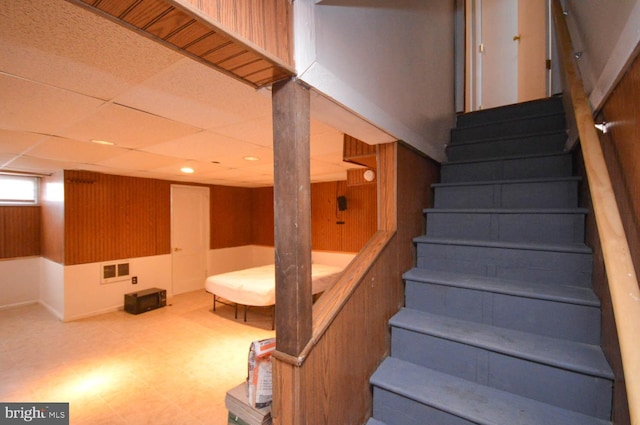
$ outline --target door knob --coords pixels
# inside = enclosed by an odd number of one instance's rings
[[[513,38],[513,41],[520,41],[521,37],[519,34],[517,36],[516,34]]]
[[[174,252],[177,252],[182,250],[182,248],[176,248],[178,247],[174,248]]]

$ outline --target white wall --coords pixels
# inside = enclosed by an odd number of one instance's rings
[[[29,257],[24,258],[4,260],[0,261],[0,309],[25,304],[38,302],[39,298],[40,266],[40,257]]]
[[[64,275],[64,266],[58,263],[42,258],[39,281],[39,302],[49,310],[53,314],[60,319],[64,319],[64,298],[65,294]]]
[[[444,146],[449,140],[449,130],[453,126],[455,114],[454,95],[454,1],[390,0],[327,1],[316,4],[315,0],[299,0],[294,2],[295,58],[298,77],[319,92],[398,139],[403,140],[437,160],[444,160]],[[329,123],[348,133],[349,129],[341,128],[339,124]]]
[[[567,16],[575,51],[581,51],[582,55],[578,62],[587,93],[594,108],[598,109],[637,53],[640,46],[640,0],[611,1],[593,0],[566,0]]]
[[[36,257],[0,261],[0,309],[31,303],[39,302],[60,320],[70,321],[118,310],[123,308],[124,294],[154,287],[166,289],[168,296],[172,296],[171,287],[171,255],[154,256],[119,260],[130,264],[130,276],[137,276],[139,284],[133,285],[130,279],[105,284],[101,283],[101,263],[92,263],[68,266],[64,266],[44,258]],[[248,245],[239,247],[210,250],[208,262],[208,274],[215,274],[274,263],[274,248],[269,246]],[[354,253],[315,251],[312,254],[314,262],[345,267],[355,255]]]
[[[171,254],[118,260],[118,262],[129,262],[130,276],[137,276],[138,284],[132,284],[130,279],[103,284],[101,282],[101,263],[92,263],[68,266],[64,266],[64,320],[69,321],[117,310],[123,308],[124,300],[124,294],[154,287],[162,288],[167,290],[167,295],[171,297]]]

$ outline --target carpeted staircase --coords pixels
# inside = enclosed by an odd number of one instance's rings
[[[374,395],[373,416],[366,425],[450,425],[473,424],[517,425],[575,425],[610,424],[613,375],[600,347],[600,302],[591,289],[592,254],[584,242],[584,210],[577,207],[579,178],[572,176],[572,154],[563,152],[566,135],[561,97],[547,99],[460,115],[447,149],[448,163],[442,165],[442,182],[435,185],[435,208],[427,210],[427,234],[416,238],[417,267],[405,273],[406,306],[391,319],[391,356],[385,359],[371,378]]]

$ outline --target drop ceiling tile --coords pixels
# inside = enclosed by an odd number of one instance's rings
[[[71,161],[82,163],[97,163],[122,154],[129,152],[128,150],[114,146],[101,145],[89,142],[82,142],[75,140],[57,137],[50,137],[29,151],[29,155],[46,159]]]
[[[114,104],[108,104],[90,116],[59,134],[68,138],[84,141],[94,139],[110,141],[121,147],[132,148],[138,148],[152,145],[199,132],[201,129],[140,111]]]
[[[149,111],[155,114],[188,123],[195,126],[208,129],[233,123],[271,115],[271,101],[263,95],[259,94],[252,88],[194,60],[186,58],[118,97],[115,102],[132,107]]]
[[[6,166],[7,169],[29,172],[42,173],[52,173],[60,170],[74,168],[75,164],[72,162],[51,160],[24,155],[19,157]]]
[[[272,149],[234,139],[208,131],[198,133],[153,146],[145,147],[144,151],[160,154],[201,161],[213,162],[214,161],[226,167],[235,168],[246,166],[248,162],[243,159],[246,156],[252,156],[260,158],[256,165],[261,163],[273,161],[273,154]]]
[[[0,60],[0,70],[37,81],[104,99],[111,99],[128,88],[144,80],[184,57],[180,54],[107,19],[101,17],[85,9],[61,0],[44,1],[36,0],[18,0],[0,2],[0,49],[3,53]]]
[[[147,171],[163,167],[174,165],[179,168],[181,160],[175,158],[133,150],[128,150],[121,154],[97,163],[97,165],[113,168],[140,171]]]
[[[267,147],[273,147],[273,131],[272,118],[269,116],[252,120],[248,120],[230,125],[214,128],[214,132],[228,137]]]
[[[89,113],[98,109],[103,102],[99,100],[68,91],[10,76],[0,73],[0,128],[7,130],[37,132],[35,133],[56,134],[84,117]]]
[[[40,134],[28,132],[4,130],[0,129],[0,153],[4,153],[19,154],[40,143],[49,138]]]
[[[150,170],[151,172],[174,176],[179,176],[185,178],[196,179],[207,176],[213,173],[227,170],[229,169],[218,164],[213,164],[209,162],[193,161],[181,161],[179,163],[164,167],[155,168]],[[179,170],[183,167],[191,167],[195,172],[189,176]]]
[[[310,154],[312,158],[318,155],[333,155],[336,161],[341,161],[343,156],[343,134],[335,130],[319,134],[312,135],[310,141]]]

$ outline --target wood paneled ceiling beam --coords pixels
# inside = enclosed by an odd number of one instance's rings
[[[294,68],[265,51],[236,36],[225,31],[211,19],[193,9],[189,10],[170,0],[67,0],[146,36],[184,54],[229,76],[257,88],[267,86],[295,75]]]

